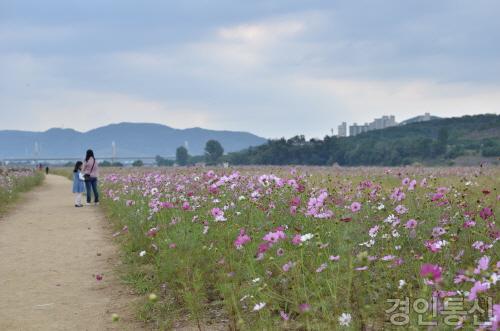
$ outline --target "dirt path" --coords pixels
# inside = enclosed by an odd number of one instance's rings
[[[42,186],[27,194],[23,200],[6,216],[0,219],[0,330],[141,330],[142,326],[133,322],[130,305],[132,298],[112,273],[119,261],[116,248],[111,241],[111,232],[99,208],[94,206],[81,208],[73,208],[73,197],[71,193],[71,182],[62,177],[49,175]],[[118,313],[122,319],[118,322],[111,322],[111,313]],[[104,274],[103,280],[97,281],[94,274]]]

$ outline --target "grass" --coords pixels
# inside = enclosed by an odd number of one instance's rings
[[[11,205],[19,198],[21,193],[26,192],[39,185],[44,181],[44,173],[40,171],[35,171],[28,169],[10,169],[0,168],[0,214],[4,213],[8,208]]]
[[[50,169],[50,173],[56,175],[57,175],[68,178],[68,179],[73,180],[73,172],[72,168],[68,167],[59,167],[55,168],[55,167]]]
[[[499,271],[500,252],[496,247],[499,234],[495,216],[499,213],[500,169],[450,168],[405,168],[385,170],[380,168],[305,168],[299,169],[262,167],[231,170],[184,169],[168,170],[126,170],[107,175],[104,181],[103,207],[115,225],[127,268],[125,279],[145,299],[138,315],[158,329],[169,329],[180,319],[188,319],[194,326],[223,321],[232,330],[277,330],[398,329],[389,322],[389,299],[431,300],[432,293],[442,296],[441,305],[449,301],[448,297],[464,299],[464,307],[470,308],[472,301],[466,300],[474,281],[490,282],[490,289],[479,294],[480,299],[492,298],[493,304],[500,301],[499,287],[490,281]],[[411,309],[407,323],[399,329],[420,329],[419,318],[430,319],[429,313],[418,314]],[[442,279],[432,279],[420,273],[426,262],[442,269]],[[489,258],[488,268],[475,273],[479,259],[485,256]],[[399,186],[406,195],[400,202],[390,197]],[[436,318],[439,330],[449,329],[440,313]],[[215,207],[223,210],[226,221],[216,221]],[[266,242],[266,238],[281,231],[287,237]],[[492,247],[482,251],[472,247],[476,241]],[[412,191],[404,178],[415,179],[418,184]],[[419,224],[414,230],[404,226],[412,218]],[[311,199],[319,197],[322,191],[329,193],[323,203]],[[235,239],[249,236],[240,247],[235,247]],[[352,202],[359,202],[362,209],[356,212],[351,210]],[[341,325],[341,314],[348,314],[352,320]],[[456,284],[454,280],[460,274],[470,280]],[[160,297],[156,302],[146,299],[151,292]],[[442,247],[430,249],[439,239],[445,243]],[[494,214],[483,218],[485,208],[489,208]],[[398,205],[402,205],[408,210],[398,215]],[[433,200],[436,192],[445,192],[441,198]],[[472,328],[472,316],[463,323]],[[392,213],[398,221],[390,223]],[[317,211],[310,210],[315,201]],[[331,216],[321,219],[330,210]],[[474,220],[474,226],[464,226]]]

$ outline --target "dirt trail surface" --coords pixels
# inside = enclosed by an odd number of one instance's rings
[[[25,195],[24,199],[0,220],[0,330],[138,330],[142,330],[143,326],[133,321],[132,309],[130,305],[134,298],[118,280],[113,271],[118,263],[117,249],[112,243],[111,230],[99,208],[94,206],[75,208],[71,191],[71,182],[64,177],[49,175],[42,186]],[[117,313],[120,317],[120,322],[111,322],[111,313]],[[103,274],[103,279],[99,281],[95,279],[95,274]]]

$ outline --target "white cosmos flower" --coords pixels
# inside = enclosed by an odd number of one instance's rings
[[[310,239],[314,238],[314,235],[310,233],[303,235],[300,237],[300,241],[303,242],[310,240]]]
[[[139,255],[141,257],[145,256],[146,255],[146,251],[144,250],[140,252]]]
[[[406,281],[402,279],[399,280],[399,284],[398,288],[401,289],[406,285]]]
[[[491,281],[491,284],[496,285],[497,282],[500,278],[500,276],[498,274],[494,273],[493,274],[492,273],[490,277]]]
[[[253,309],[253,311],[258,311],[262,309],[266,306],[266,303],[265,302],[261,302],[256,304],[255,305]]]
[[[254,283],[256,283],[260,281],[260,278],[258,277],[254,279],[251,281]]]
[[[348,313],[342,313],[338,319],[340,325],[343,326],[349,326],[350,323],[352,319],[351,315]]]

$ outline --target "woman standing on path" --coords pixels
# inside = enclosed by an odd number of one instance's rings
[[[99,195],[97,187],[98,175],[98,165],[93,152],[90,148],[86,153],[85,161],[83,171],[85,180],[87,201],[87,205],[89,205],[91,201],[91,190],[94,194],[94,201],[96,205],[99,204]]]

